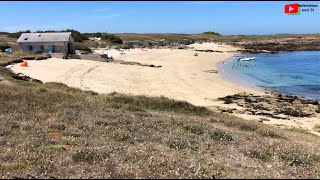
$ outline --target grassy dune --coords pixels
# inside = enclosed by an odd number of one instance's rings
[[[159,34],[156,33],[152,34],[144,34],[126,33],[122,33],[120,34],[116,34],[116,36],[118,36],[125,41],[132,41],[136,40],[143,41],[158,41],[162,39],[172,40],[172,41],[176,40],[177,41],[189,38],[192,38],[196,40],[203,39],[210,39],[214,41],[221,42],[231,42],[252,41],[261,41],[279,39],[292,38],[296,39],[303,38],[319,38],[320,34],[286,34],[264,35],[258,35],[260,36],[254,35],[223,35],[201,34],[165,34],[167,33]]]
[[[56,83],[38,84],[15,80],[12,73],[0,67],[0,73],[6,80],[0,82],[0,177],[5,178],[138,178],[320,178],[320,141],[319,137],[299,130],[281,130],[277,128],[241,119],[230,115],[213,112],[203,107],[197,107],[185,102],[176,101],[162,97],[129,96],[115,93],[107,95],[100,95],[91,91],[84,91]]]
[[[34,52],[26,52],[18,51],[14,51],[14,52],[10,54],[5,53],[1,53],[0,51],[0,66],[2,66],[12,61],[15,61],[20,59],[25,56],[38,56],[40,55]]]

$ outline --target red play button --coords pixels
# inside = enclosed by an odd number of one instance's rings
[[[299,12],[299,4],[297,3],[295,4],[291,4],[285,5],[285,6],[284,10],[286,14],[298,14]]]

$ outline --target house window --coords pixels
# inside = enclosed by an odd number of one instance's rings
[[[23,39],[26,40],[28,40],[28,38]]]
[[[55,53],[55,48],[56,48],[54,44],[52,47],[52,53]]]
[[[29,46],[29,50],[32,51],[32,46]]]
[[[43,51],[44,51],[44,47],[45,46],[41,45],[40,50]]]

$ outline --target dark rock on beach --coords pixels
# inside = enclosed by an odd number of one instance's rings
[[[27,76],[22,73],[18,73],[14,75],[13,78],[16,79],[26,81],[38,83],[42,84],[43,82],[40,80],[32,78],[29,76]]]
[[[268,95],[257,96],[257,95],[242,93],[231,95],[224,97],[218,99],[223,100],[225,104],[229,104],[234,103],[242,107],[246,108],[246,113],[260,115],[274,118],[279,119],[287,119],[290,117],[310,117],[314,116],[318,113],[320,113],[320,106],[318,101],[314,100],[308,100],[300,99],[296,96],[283,95],[278,93],[272,93]],[[226,112],[225,110],[222,112]]]
[[[194,51],[205,52],[213,52],[224,53],[222,51],[214,50],[206,49],[208,50],[196,50]]]
[[[117,63],[125,65],[134,65],[141,66],[150,67],[159,68],[163,66],[160,65],[156,66],[158,65],[148,64],[144,64],[137,62],[122,61],[118,61],[120,60],[116,61],[112,61],[113,63]]]
[[[34,56],[24,56],[22,57],[21,58],[21,59],[26,60],[35,60],[36,57]]]

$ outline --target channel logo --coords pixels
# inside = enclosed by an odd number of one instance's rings
[[[300,7],[298,3],[294,3],[296,4],[289,4],[285,5],[284,10],[285,14],[292,15],[299,15],[300,13]]]

